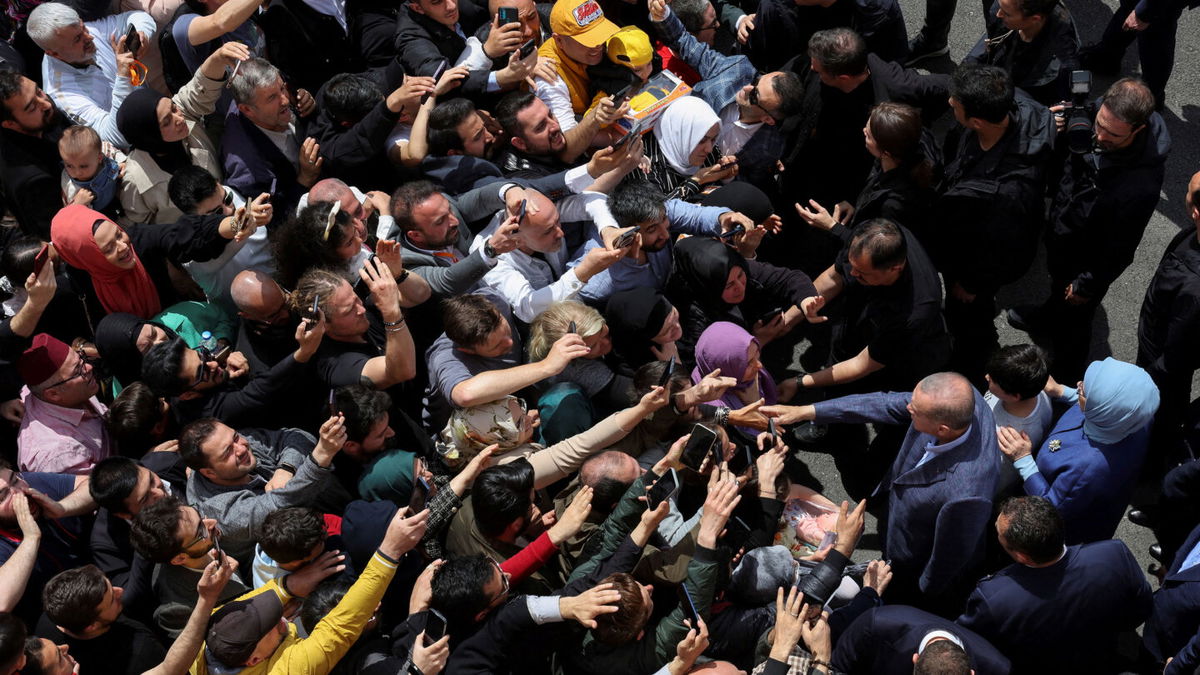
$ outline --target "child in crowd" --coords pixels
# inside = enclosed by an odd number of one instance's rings
[[[997,427],[1007,426],[1027,434],[1034,448],[1040,447],[1053,422],[1051,403],[1044,389],[1049,377],[1049,365],[1044,351],[1035,345],[1021,344],[1003,347],[993,354],[986,367],[986,377],[989,387],[983,398],[992,409]],[[1005,461],[998,486],[999,494],[1020,483],[1019,477],[1010,462]]]
[[[115,207],[120,203],[116,200],[120,176],[120,166],[115,159],[105,156],[100,138],[97,132],[90,127],[75,125],[65,130],[57,145],[64,167],[61,181],[64,197],[64,204],[81,204],[111,216],[109,207]]]

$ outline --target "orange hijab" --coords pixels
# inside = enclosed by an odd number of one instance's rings
[[[94,238],[94,225],[110,220],[103,214],[81,205],[69,205],[60,210],[52,219],[51,238],[56,250],[66,263],[86,272],[91,276],[97,297],[107,313],[126,312],[147,320],[161,311],[161,303],[157,289],[137,254],[133,251],[134,268],[122,269],[112,264],[101,251]],[[119,230],[125,231],[114,223]]]

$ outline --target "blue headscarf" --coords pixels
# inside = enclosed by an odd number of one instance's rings
[[[1140,430],[1151,423],[1159,405],[1159,390],[1146,371],[1135,365],[1109,357],[1101,361],[1095,361],[1088,367],[1084,377],[1084,394],[1086,399],[1084,431],[1088,438],[1099,444],[1113,444]]]

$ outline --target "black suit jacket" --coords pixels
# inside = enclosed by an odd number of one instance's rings
[[[431,76],[439,63],[446,59],[452,66],[465,47],[466,39],[447,27],[413,10],[407,5],[400,9],[397,25],[396,45],[400,61],[406,73],[421,76]],[[483,24],[490,20],[486,7],[478,5],[472,0],[462,0],[458,3],[459,13],[459,25],[464,35],[472,35]]]
[[[948,620],[912,607],[900,605],[890,605],[869,610],[853,622],[837,641],[832,659],[832,668],[853,675],[911,675],[913,668],[912,656],[917,652],[920,643],[929,632],[939,630],[951,632],[961,640],[976,675],[1006,675],[1011,672],[1010,660],[981,636]]]
[[[1200,525],[1191,532],[1180,549],[1169,569],[1159,590],[1154,593],[1152,611],[1143,631],[1145,644],[1150,653],[1160,662],[1174,656],[1170,672],[1192,672],[1200,663],[1200,569],[1198,565],[1185,570],[1181,570],[1184,561],[1193,548],[1200,542]]]

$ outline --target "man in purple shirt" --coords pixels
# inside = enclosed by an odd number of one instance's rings
[[[18,358],[17,369],[27,386],[21,394],[25,408],[18,435],[18,464],[21,471],[30,471],[86,475],[97,462],[111,455],[112,442],[102,420],[107,408],[95,398],[99,388],[92,367],[65,343],[44,333],[34,336],[31,346]]]

